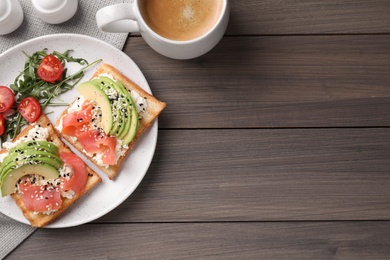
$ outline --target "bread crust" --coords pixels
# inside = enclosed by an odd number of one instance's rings
[[[97,184],[102,181],[99,175],[86,165],[89,176],[86,186],[79,194],[70,199],[66,198],[62,198],[63,202],[61,208],[57,211],[50,214],[39,213],[35,213],[27,209],[23,202],[20,194],[14,193],[10,195],[15,201],[18,206],[22,211],[23,214],[33,227],[42,227],[48,224],[54,220],[86,193],[91,189]],[[60,138],[54,129],[54,127],[46,116],[42,114],[38,120],[34,123],[24,128],[21,132],[13,141],[16,141],[28,133],[28,131],[36,125],[40,125],[40,126],[49,130],[49,140],[53,142],[59,149],[60,152],[72,152]],[[7,149],[3,148],[0,153],[4,153],[7,152]]]
[[[83,154],[94,164],[102,171],[106,174],[110,180],[113,180],[117,175],[120,170],[122,164],[125,159],[129,154],[133,148],[135,143],[142,135],[146,130],[150,128],[153,122],[164,109],[166,107],[166,103],[158,100],[152,95],[148,93],[135,83],[131,80],[125,76],[118,70],[112,66],[108,64],[102,64],[97,70],[94,74],[91,79],[95,78],[102,74],[107,74],[111,75],[115,79],[121,81],[123,85],[130,91],[134,91],[141,96],[146,98],[147,102],[147,107],[145,111],[142,115],[142,117],[139,121],[138,129],[136,134],[132,142],[127,146],[129,147],[124,154],[118,160],[116,165],[111,165],[107,167],[97,164],[95,160],[88,154],[85,151],[79,142],[70,136],[61,133],[58,129],[61,124],[61,120],[68,114],[69,107],[63,112],[57,120],[55,129],[58,131],[61,136],[76,148],[79,152]]]

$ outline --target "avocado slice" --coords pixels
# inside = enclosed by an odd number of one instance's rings
[[[16,151],[23,151],[29,149],[33,149],[41,151],[46,151],[46,152],[58,155],[59,151],[58,147],[52,143],[47,141],[39,141],[29,140],[31,141],[24,142],[17,145],[9,150],[9,154],[13,153]]]
[[[112,112],[111,103],[109,99],[105,93],[100,87],[99,85],[94,83],[94,81],[90,81],[80,84],[77,88],[78,92],[86,99],[95,101],[101,109],[102,113],[101,115],[102,117],[101,119],[103,131],[108,135],[110,131],[113,124],[113,119]]]
[[[133,120],[132,105],[132,100],[128,98],[128,97],[126,94],[126,89],[122,88],[121,98],[120,102],[122,103],[122,107],[121,112],[126,115],[126,117],[123,122],[123,125],[122,130],[119,136],[119,138],[123,140],[124,138],[128,133],[131,126],[131,121]],[[118,82],[118,86],[122,86],[123,87],[122,83],[119,80]]]
[[[37,151],[33,149],[31,150],[24,150],[23,153],[15,154],[11,154],[7,156],[1,166],[0,177],[1,182],[7,173],[18,168],[28,164],[42,164],[42,163],[50,165],[58,169],[63,166],[63,162],[57,155],[43,151]]]
[[[128,102],[132,105],[128,107],[131,109],[131,117],[129,121],[129,130],[128,130],[126,135],[122,138],[124,144],[127,145],[133,140],[135,136],[138,129],[139,120],[138,118],[138,114],[134,103],[128,90],[124,87],[120,81],[117,81],[124,91],[124,92],[127,97]]]
[[[120,128],[120,126],[123,120],[122,114],[120,112],[118,108],[118,100],[113,100],[112,102],[113,120],[113,124],[111,129],[110,130],[109,134],[114,136],[118,135]]]
[[[93,84],[98,84],[101,89],[105,92],[108,97],[111,103],[112,114],[113,118],[113,123],[110,130],[109,134],[114,136],[118,136],[121,130],[120,128],[122,123],[125,119],[125,115],[122,114],[120,110],[119,97],[120,93],[118,93],[117,88],[113,86],[113,84],[109,81],[105,80],[101,76],[101,78],[93,80]],[[115,99],[111,99],[108,95],[107,93],[112,92],[110,91],[115,91],[116,93],[116,97]]]
[[[43,151],[54,155],[58,155],[59,153],[58,147],[50,142],[44,141],[32,141],[32,140],[20,144],[10,149],[7,156],[6,156],[1,164],[3,166],[7,164],[11,161],[14,161],[16,157],[20,157],[20,155],[25,154],[25,155],[32,154],[36,151]]]
[[[132,113],[132,119],[130,124],[130,128],[127,134],[127,135],[124,136],[123,141],[125,145],[128,145],[134,138],[137,132],[138,128],[139,121],[138,118],[138,114],[134,105],[133,104]]]
[[[130,128],[131,116],[132,118],[131,109],[131,105],[127,100],[125,95],[121,93],[121,98],[119,101],[121,104],[121,108],[120,110],[123,115],[126,115],[122,122],[120,130],[118,133],[118,137],[123,140],[123,137],[125,137]]]
[[[124,100],[122,101],[126,103],[126,112],[127,116],[125,121],[124,122],[122,134],[118,136],[123,141],[125,145],[129,144],[134,138],[136,134],[138,127],[138,114],[135,107],[135,104],[132,99],[130,94],[126,88],[125,88],[120,80],[114,81],[107,77],[99,77],[102,79],[108,80],[114,83],[114,86],[118,87],[118,92],[120,91],[122,93]]]
[[[21,167],[23,167],[26,165],[30,165],[45,164],[49,165],[57,169],[60,169],[56,167],[52,165],[54,164],[49,164],[50,160],[50,159],[48,160],[47,158],[39,161],[30,161],[27,163],[23,163],[16,165],[18,166],[13,165],[9,165],[6,170],[5,168],[3,172],[2,170],[1,180],[1,184],[2,183],[7,175],[11,172]]]
[[[119,114],[118,119],[118,128],[111,131],[110,135],[114,135],[121,139],[126,135],[130,127],[131,113],[131,103],[127,100],[125,90],[121,82],[118,80],[115,81],[110,78],[102,75],[99,79],[103,85],[111,87],[115,89],[118,94],[117,102],[115,100],[116,110]]]
[[[128,115],[129,114],[125,112],[127,111],[124,105],[123,104],[123,98],[119,97],[118,100],[115,101],[116,105],[117,116],[118,120],[118,126],[116,130],[112,129],[111,133],[109,134],[116,136],[120,139],[120,138],[125,130],[125,127],[124,127],[127,121]]]
[[[138,114],[134,103],[129,92],[118,79],[115,81],[108,77],[104,76],[98,78],[87,82],[80,85],[77,89],[85,98],[94,100],[102,108],[102,125],[105,133],[116,136],[123,141],[127,146],[134,138],[138,129]],[[106,92],[110,91],[111,86],[119,94],[115,100],[109,98]]]
[[[29,165],[24,165],[14,170],[7,173],[4,177],[1,183],[1,188],[2,198],[10,194],[14,193],[16,185],[18,180],[24,176],[32,174],[37,174],[42,176],[48,179],[54,179],[59,177],[59,171],[54,167],[50,165],[46,164],[35,164],[31,165],[27,164]]]

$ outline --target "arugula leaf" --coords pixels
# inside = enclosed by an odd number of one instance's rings
[[[43,109],[48,106],[68,105],[63,103],[55,103],[51,100],[73,88],[83,77],[86,69],[97,63],[101,62],[101,59],[95,61],[91,63],[82,58],[75,58],[70,55],[71,50],[67,50],[62,53],[55,51],[51,54],[57,57],[61,62],[63,64],[64,70],[62,74],[61,81],[53,83],[43,81],[37,74],[37,69],[41,63],[43,58],[48,54],[46,48],[30,55],[23,51],[27,58],[23,70],[19,73],[10,87],[14,92],[15,96],[15,102],[12,108],[13,112],[11,115],[7,116],[5,121],[6,127],[6,131],[1,137],[1,144],[9,138],[13,139],[19,134],[22,127],[29,123],[18,113],[17,107],[20,101],[26,97],[33,97],[39,101],[42,108]],[[68,72],[66,65],[71,62],[79,64],[83,66],[76,72],[70,75],[67,74]]]

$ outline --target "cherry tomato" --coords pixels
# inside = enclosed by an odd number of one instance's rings
[[[39,117],[41,112],[41,108],[39,103],[35,98],[31,97],[26,97],[19,103],[18,108],[19,113],[29,122],[35,122]]]
[[[5,119],[3,115],[3,114],[0,113],[0,136],[4,134],[3,133],[5,132]]]
[[[63,66],[60,60],[56,57],[52,55],[48,55],[43,58],[41,63],[38,68],[37,71],[38,76],[43,80],[47,82],[53,82],[57,81],[61,77],[63,70]]]
[[[11,108],[14,103],[15,99],[14,98],[14,94],[11,89],[5,86],[0,86],[0,113],[4,112]]]

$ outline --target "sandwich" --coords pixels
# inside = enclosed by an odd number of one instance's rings
[[[80,94],[64,112],[60,116],[57,120],[55,128],[61,136],[85,156],[112,180],[116,177],[124,160],[128,156],[137,140],[150,128],[153,122],[163,110],[166,105],[144,90],[114,67],[108,64],[102,64],[97,70],[89,81],[83,83],[78,86],[77,90]]]
[[[76,155],[69,148],[60,138],[48,118],[42,114],[37,121],[25,127],[14,140],[3,143],[3,148],[0,152],[0,177],[1,193],[3,197],[10,195],[13,198],[27,220],[35,227],[42,227],[48,224],[58,217],[68,208],[97,184],[101,182],[101,178]]]

